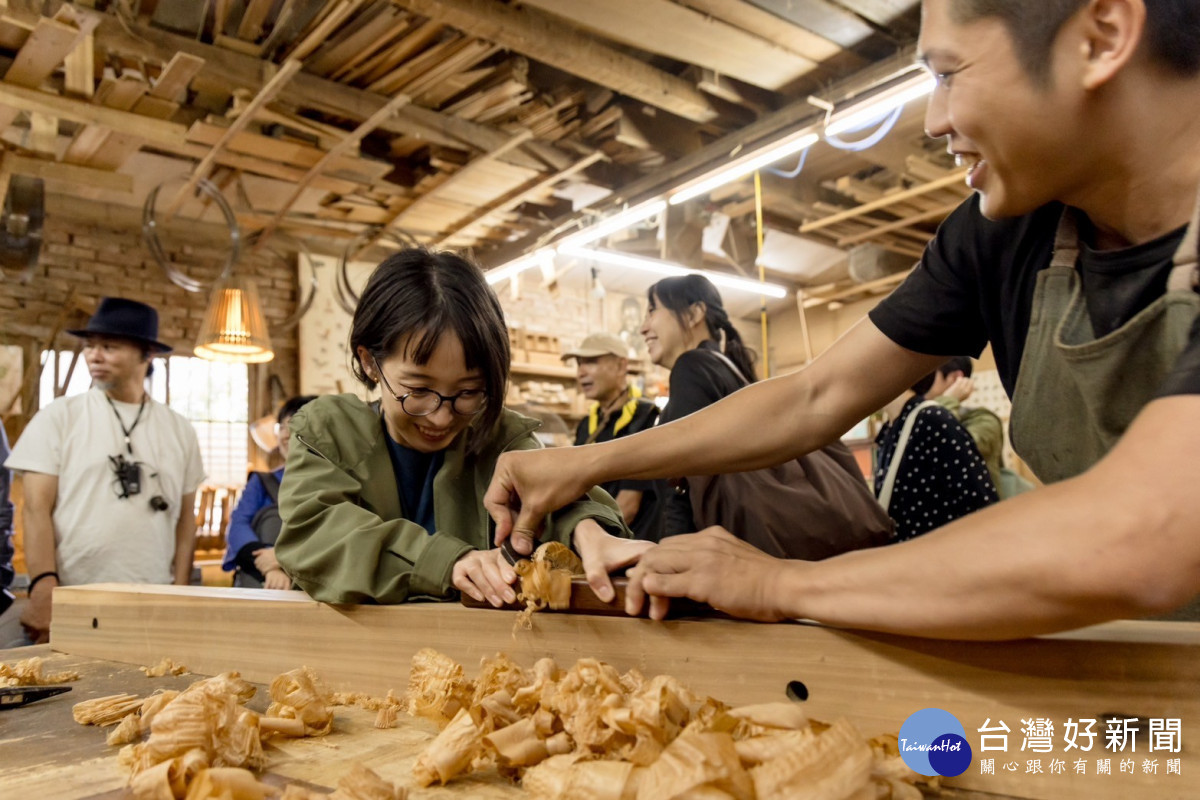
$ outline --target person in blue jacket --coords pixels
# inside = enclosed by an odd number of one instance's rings
[[[291,589],[291,581],[274,556],[274,544],[281,526],[278,510],[278,492],[285,468],[281,467],[273,472],[252,473],[231,516],[227,531],[227,546],[223,566],[225,572],[235,572],[234,586],[246,588]],[[315,399],[316,395],[300,395],[288,399],[277,414],[278,447],[285,462],[288,454],[290,434],[289,423],[292,416],[307,403]]]

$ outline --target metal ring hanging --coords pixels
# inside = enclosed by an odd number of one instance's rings
[[[142,230],[145,243],[171,282],[190,292],[203,292],[206,284],[187,275],[175,267],[168,259],[159,237],[157,215],[155,205],[159,191],[166,185],[177,178],[171,178],[161,183],[150,192],[143,207],[143,219]],[[207,179],[199,179],[195,187],[209,197],[217,206],[224,217],[230,232],[230,251],[221,275],[226,276],[231,274],[240,254],[241,242],[241,234],[234,212],[217,186]]]
[[[272,336],[289,331],[297,326],[302,318],[311,308],[315,300],[319,286],[316,263],[313,259],[311,251],[301,239],[277,230],[272,236],[272,240],[281,240],[290,248],[307,259],[311,269],[311,278],[308,297],[298,302],[296,311],[286,319],[269,329]],[[262,248],[291,267],[287,258],[278,250],[274,249],[270,243]],[[250,234],[245,241],[249,245],[253,245],[261,234],[261,230]]]
[[[411,235],[397,229],[372,227],[365,229],[347,243],[337,265],[335,276],[335,298],[344,311],[353,315],[360,296],[352,287],[348,275],[348,265],[352,257],[368,243],[378,238],[391,240],[401,247],[421,247],[420,243]]]

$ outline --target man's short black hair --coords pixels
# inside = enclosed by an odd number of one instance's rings
[[[281,424],[292,417],[302,407],[313,400],[317,399],[317,395],[301,395],[294,396],[285,401],[277,413],[277,423]]]
[[[946,362],[936,371],[945,377],[957,371],[962,373],[964,377],[971,377],[973,370],[973,365],[972,360],[968,357],[953,357]]]
[[[1048,78],[1052,46],[1064,24],[1086,4],[1088,0],[953,0],[951,7],[952,18],[961,23],[987,17],[999,18],[1009,31],[1019,58],[1028,74],[1042,83]],[[1144,0],[1147,12],[1144,46],[1150,59],[1184,78],[1200,74],[1200,4],[1193,0]]]

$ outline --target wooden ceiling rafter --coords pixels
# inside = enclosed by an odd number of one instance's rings
[[[379,232],[367,241],[354,256],[358,257],[379,242],[393,229],[401,229],[405,217],[421,205],[425,205],[437,200],[439,195],[452,187],[458,186],[471,179],[474,173],[489,162],[497,160],[506,153],[532,139],[532,132],[524,130],[517,133],[501,146],[476,158],[448,177],[437,186],[424,194],[413,203],[402,210],[383,226]]]
[[[719,112],[710,99],[689,82],[611,47],[548,15],[526,7],[508,6],[488,0],[391,0],[403,8],[517,52],[549,65],[695,122],[708,123],[719,118]]]
[[[249,125],[252,120],[256,109],[265,105],[273,99],[300,69],[301,63],[293,58],[283,63],[231,124],[220,138],[194,168],[185,183],[174,196],[166,208],[167,219],[173,217],[199,182],[207,177],[216,163],[219,153],[240,133]]]
[[[456,222],[453,227],[432,243],[433,247],[446,246],[451,240],[473,226],[484,223],[496,215],[512,211],[532,198],[541,195],[558,183],[567,178],[606,158],[602,152],[596,151],[580,159],[569,167],[544,178],[536,179],[529,185],[520,187],[482,207],[468,219]]]
[[[326,152],[322,159],[297,181],[291,194],[263,229],[255,242],[253,252],[258,252],[274,232],[304,190],[337,159],[352,148],[356,147],[361,140],[391,116],[400,108],[412,101],[407,95],[398,94],[382,108],[362,123],[352,132]]]

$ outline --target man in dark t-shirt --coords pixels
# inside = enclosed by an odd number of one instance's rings
[[[654,403],[640,398],[640,392],[628,382],[629,361],[627,348],[621,337],[602,332],[587,336],[578,348],[563,354],[563,361],[575,359],[580,390],[591,402],[588,413],[577,426],[575,445],[603,442],[642,431],[655,425],[659,412]],[[661,498],[665,484],[661,482],[638,480],[614,480],[599,485],[617,501],[625,520],[638,540],[656,541],[660,538]]]
[[[976,355],[990,342],[1006,390],[1013,396],[1013,447],[1048,486],[980,511],[911,541],[812,563],[773,561],[720,529],[670,539],[644,555],[630,575],[627,610],[637,612],[649,594],[652,616],[662,618],[670,597],[691,597],[736,615],[761,620],[807,618],[838,626],[938,637],[992,639],[1020,637],[1118,618],[1162,614],[1188,605],[1200,591],[1200,341],[1200,297],[1196,292],[1200,175],[1200,4],[1192,2],[1049,0],[923,0],[919,57],[937,80],[925,117],[928,134],[946,139],[977,195],[949,216],[907,282],[803,371],[752,386],[685,419],[594,449],[585,460],[567,453],[515,454],[501,458],[486,501],[499,521],[498,535],[528,535],[542,516],[598,480],[753,469],[785,461],[833,439],[953,355]]]

